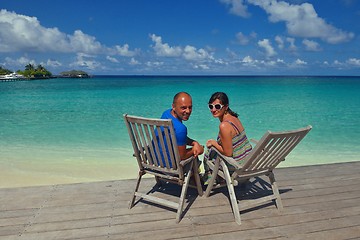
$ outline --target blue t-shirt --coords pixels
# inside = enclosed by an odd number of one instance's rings
[[[185,125],[179,120],[173,116],[172,117],[171,110],[172,109],[168,109],[162,114],[161,119],[171,119],[174,127],[176,140],[178,146],[185,146],[187,141],[187,129]],[[161,152],[160,153],[160,157],[164,165],[166,165],[166,162],[163,154],[165,154],[161,151],[161,147],[159,146]],[[168,143],[164,142],[166,150],[166,153],[168,157],[169,159],[170,157],[167,144]],[[170,162],[169,161],[169,165],[170,169],[172,167],[172,163]],[[157,154],[155,153],[157,159],[159,160]],[[157,136],[157,131],[156,134]],[[160,141],[159,144],[160,146]]]
[[[174,117],[171,113],[171,110],[173,109],[169,109],[165,111],[164,112],[161,117],[161,119],[171,119],[173,123],[174,128],[177,142],[178,146],[185,146],[187,141],[187,127],[178,119]]]

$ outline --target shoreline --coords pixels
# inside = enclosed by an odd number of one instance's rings
[[[46,147],[33,146],[24,148],[23,146],[8,146],[0,153],[0,188],[10,188],[27,187],[94,182],[119,180],[136,179],[138,174],[138,165],[136,160],[132,155],[131,147],[125,146],[121,148],[104,147],[100,148],[73,148],[63,147],[59,148],[53,146],[45,148]],[[320,165],[338,163],[360,161],[360,156],[358,153],[346,154],[331,154],[320,151],[314,153],[305,147],[296,149],[291,153],[286,160],[278,166],[281,168]],[[203,156],[201,154],[198,159],[203,160]],[[203,164],[200,169],[203,171]]]
[[[38,165],[33,165],[32,168],[26,171],[14,168],[10,169],[6,168],[0,168],[0,189],[10,188],[31,187],[68,184],[86,183],[107,181],[137,179],[138,168],[137,163],[131,164],[123,164],[116,162],[117,163],[97,164],[92,164],[87,166],[79,165],[71,166],[71,171],[65,167],[53,166],[53,171],[44,172],[44,165],[42,168]],[[343,162],[332,162],[312,163],[301,165],[294,165],[290,166],[285,164],[280,164],[277,168],[288,168],[333,164],[339,164],[360,161],[360,160],[350,160]],[[145,178],[152,176],[150,175],[145,175]]]
[[[132,165],[119,163],[95,164],[88,164],[87,166],[82,164],[60,166],[59,164],[50,166],[42,163],[23,164],[11,167],[0,168],[0,188],[10,188],[25,187],[42,186],[64,184],[70,184],[88,182],[108,181],[117,180],[133,179],[137,177],[138,168],[137,164]]]

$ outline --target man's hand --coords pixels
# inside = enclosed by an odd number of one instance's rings
[[[197,156],[200,155],[204,152],[204,147],[200,145],[197,141],[193,141],[192,145],[193,147],[193,154],[195,157],[199,157]]]

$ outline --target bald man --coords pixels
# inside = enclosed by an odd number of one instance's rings
[[[192,109],[192,98],[188,93],[184,92],[180,92],[175,95],[173,99],[172,108],[167,110],[162,114],[161,119],[171,119],[173,123],[175,131],[177,143],[178,145],[180,157],[182,160],[194,156],[196,157],[204,152],[204,148],[196,141],[192,139],[187,136],[187,127],[183,123],[183,121],[187,121],[191,115]],[[192,146],[188,149],[187,146]]]

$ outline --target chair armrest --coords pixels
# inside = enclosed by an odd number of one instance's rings
[[[243,167],[238,163],[231,157],[226,156],[219,152],[216,148],[212,146],[210,149],[216,152],[218,157],[223,160],[237,169],[239,169]]]
[[[188,158],[180,161],[180,165],[184,166],[190,162],[197,159],[197,157],[192,156]],[[204,148],[204,147],[202,144],[201,146]]]
[[[184,167],[186,165],[194,160],[195,158],[196,157],[192,156],[188,158],[180,161],[180,165]]]
[[[250,142],[257,144],[258,142],[258,140],[254,139],[250,139]]]

